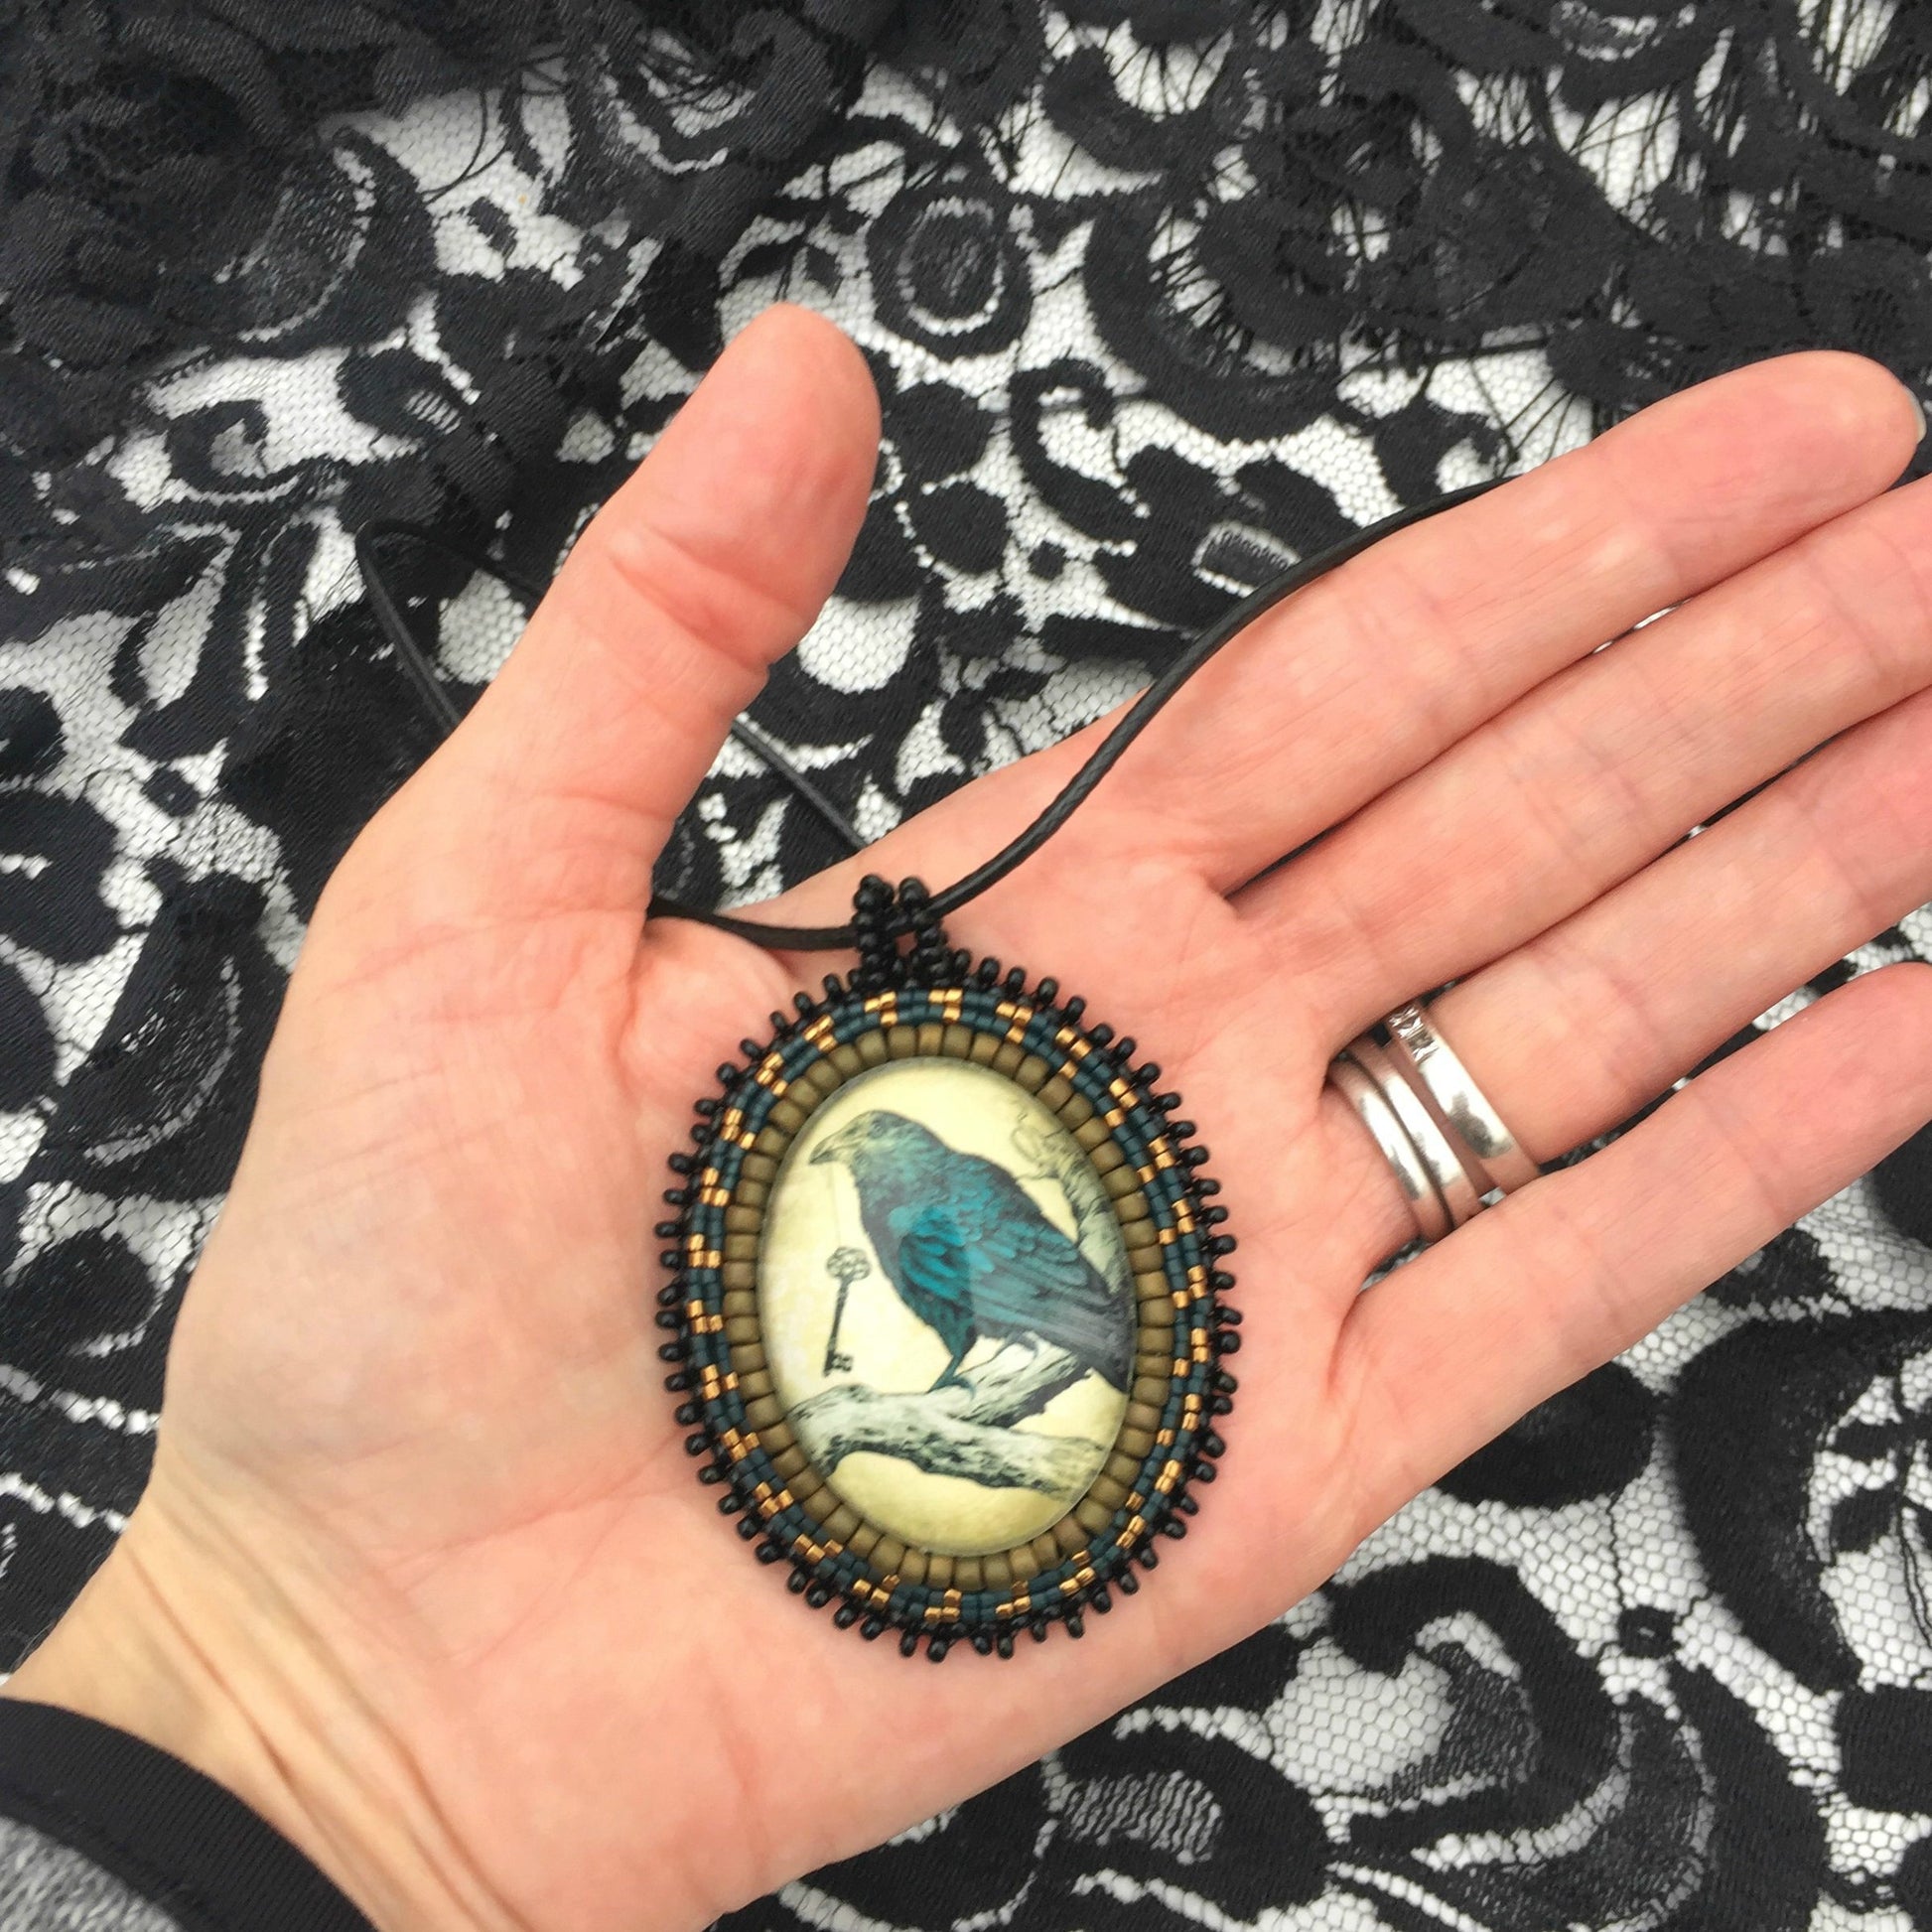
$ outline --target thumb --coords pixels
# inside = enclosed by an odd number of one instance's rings
[[[834,326],[801,309],[769,309],[735,339],[632,476],[587,527],[497,677],[459,728],[384,811],[385,827],[410,850],[411,909],[443,923],[537,921],[563,914],[610,920],[634,948],[654,866],[674,820],[714,759],[734,718],[758,695],[769,664],[798,642],[837,581],[863,517],[877,459],[878,407],[863,356]]]

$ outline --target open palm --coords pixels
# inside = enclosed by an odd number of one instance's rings
[[[14,1689],[142,1726],[242,1789],[388,1926],[687,1927],[967,1795],[1280,1612],[1407,1497],[1868,1166],[1932,1112],[1932,975],[1898,967],[1859,980],[1708,1073],[1600,1155],[1535,1182],[1364,1296],[1363,1276],[1412,1231],[1392,1177],[1322,1077],[1336,1047],[1390,1006],[1453,978],[1441,1024],[1532,1152],[1546,1160],[1629,1117],[1804,978],[1932,895],[1932,501],[1921,486],[1881,495],[1914,447],[1912,404],[1877,367],[1838,355],[1795,356],[1708,384],[1485,498],[1396,537],[1267,617],[1199,676],[1046,850],[953,921],[953,942],[1054,974],[1159,1059],[1209,1143],[1238,1235],[1243,1390],[1222,1474],[1190,1538],[1134,1603],[1088,1636],[929,1670],[834,1630],[748,1559],[682,1455],[652,1324],[665,1165],[718,1061],[832,961],[781,957],[674,918],[643,923],[652,859],[737,714],[829,593],[866,503],[877,418],[862,360],[827,324],[778,310],[748,330],[576,551],[507,666],[465,725],[366,830],[328,889],[292,984],[240,1173],[182,1312],[153,1483],[116,1557]],[[866,855],[864,869],[949,882],[1013,836],[1079,761],[1092,734],[972,783]],[[792,893],[771,917],[842,920],[859,866]],[[142,1668],[179,1685],[162,1703],[74,1660],[138,1641]],[[1687,844],[1682,835],[1829,740],[1822,751]]]

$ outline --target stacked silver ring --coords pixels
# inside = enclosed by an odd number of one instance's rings
[[[1386,1044],[1369,1032],[1352,1040],[1331,1063],[1328,1079],[1356,1111],[1393,1171],[1423,1240],[1433,1242],[1467,1221],[1495,1195],[1515,1190],[1540,1172],[1420,1005],[1410,1003],[1385,1019]]]

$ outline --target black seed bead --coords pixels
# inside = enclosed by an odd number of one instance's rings
[[[680,1338],[660,1344],[657,1352],[659,1359],[667,1363],[683,1360],[687,1351],[684,1339]]]
[[[676,1250],[660,1250],[658,1258],[661,1266],[674,1271],[680,1268],[684,1258],[681,1252]]]
[[[1209,1157],[1206,1149],[1199,1146],[1187,1146],[1181,1152],[1180,1158],[1183,1165],[1190,1169],[1197,1169],[1203,1165]],[[1193,1183],[1197,1191],[1206,1183],[1197,1177]]]
[[[1237,1327],[1242,1325],[1244,1319],[1243,1311],[1233,1307],[1217,1307],[1214,1311],[1213,1319],[1219,1324],[1228,1327]]]
[[[1173,1139],[1184,1142],[1190,1140],[1196,1131],[1194,1122],[1184,1120],[1171,1120],[1168,1125],[1168,1132]],[[1200,1153],[1201,1160],[1208,1158],[1206,1148],[1201,1148]]]
[[[1217,1372],[1213,1378],[1213,1388],[1224,1394],[1231,1395],[1239,1390],[1238,1378],[1230,1372],[1223,1370]]]
[[[774,1010],[768,1016],[768,1024],[774,1035],[787,1036],[791,1030],[791,1019],[781,1012]]]
[[[1211,1458],[1217,1458],[1225,1453],[1226,1446],[1224,1440],[1216,1433],[1209,1431],[1204,1433],[1200,1439],[1200,1447],[1202,1453]]]
[[[999,980],[1002,970],[1001,962],[996,959],[990,957],[980,960],[975,976],[981,988],[990,988]]]
[[[830,1585],[821,1580],[812,1584],[806,1592],[806,1600],[809,1606],[814,1609],[823,1608],[831,1599],[835,1592]]]
[[[1091,1591],[1088,1599],[1089,1605],[1096,1614],[1109,1614],[1113,1607],[1112,1598],[1106,1586],[1096,1586]]]
[[[1077,1024],[1085,1010],[1086,1002],[1082,996],[1072,996],[1061,1005],[1062,1016],[1070,1024]]]
[[[674,1173],[686,1176],[693,1172],[696,1164],[691,1157],[681,1152],[676,1152],[670,1156],[668,1164]]]
[[[793,994],[794,1009],[801,1019],[812,1013],[815,1003],[809,994],[801,990]]]
[[[1196,1498],[1182,1490],[1174,1496],[1174,1506],[1181,1514],[1191,1517],[1198,1513],[1199,1504]]]
[[[716,1071],[716,1079],[728,1091],[740,1081],[744,1074],[744,1069],[732,1062],[721,1062]]]
[[[994,1646],[993,1634],[983,1628],[974,1632],[971,1638],[972,1646],[978,1655],[990,1655]]]
[[[688,1372],[680,1371],[664,1378],[664,1386],[668,1393],[682,1393],[691,1387],[691,1378]]]
[[[759,1545],[756,1554],[759,1562],[767,1566],[782,1560],[788,1554],[783,1544],[768,1540]]]
[[[1101,1023],[1089,1030],[1089,1036],[1097,1046],[1105,1046],[1113,1035],[1113,1029],[1106,1023]]]
[[[809,1586],[811,1580],[808,1572],[794,1567],[786,1580],[787,1589],[794,1594],[803,1594]]]
[[[656,1295],[656,1302],[661,1309],[676,1306],[683,1298],[683,1291],[680,1285],[674,1282],[660,1287]]]
[[[686,1402],[678,1405],[674,1413],[674,1420],[681,1426],[688,1427],[698,1422],[702,1414],[701,1405],[695,1402]]]
[[[725,1480],[725,1471],[713,1462],[698,1471],[699,1482],[714,1487]]]
[[[1004,1660],[1011,1659],[1015,1652],[1015,1643],[1013,1631],[1010,1627],[1001,1627],[994,1640],[998,1654]]]
[[[717,1099],[708,1096],[698,1099],[695,1110],[702,1118],[709,1119],[720,1113],[720,1103]]]
[[[1234,1276],[1226,1271],[1216,1270],[1209,1274],[1209,1287],[1217,1293],[1223,1293],[1231,1289],[1236,1285]]]
[[[740,1516],[736,1526],[738,1535],[748,1542],[756,1540],[761,1533],[760,1524],[755,1516],[748,1514]]]
[[[716,1506],[720,1514],[728,1517],[738,1514],[744,1507],[743,1500],[734,1492],[728,1492],[717,1499]]]
[[[701,1123],[693,1126],[690,1131],[690,1138],[695,1145],[708,1148],[713,1138],[711,1130]]]
[[[1141,1587],[1140,1581],[1131,1568],[1123,1568],[1114,1582],[1116,1587],[1126,1595],[1137,1594]]]
[[[1147,1061],[1132,1074],[1133,1081],[1145,1089],[1153,1087],[1161,1077],[1162,1069],[1159,1063],[1152,1061]]]
[[[1215,1205],[1204,1208],[1199,1216],[1203,1225],[1216,1226],[1224,1224],[1228,1217],[1228,1211],[1224,1206]]]
[[[869,1642],[877,1640],[885,1631],[888,1626],[885,1620],[874,1614],[866,1618],[860,1625],[860,1634],[863,1639]]]
[[[1145,1570],[1152,1571],[1159,1567],[1160,1560],[1159,1551],[1150,1543],[1136,1553],[1138,1561]]]
[[[916,1654],[919,1642],[919,1632],[912,1630],[906,1630],[901,1633],[898,1645],[901,1656],[909,1658]]]
[[[1171,1114],[1182,1104],[1182,1096],[1174,1090],[1152,1095],[1152,1104],[1164,1114]]]
[[[749,1060],[756,1061],[762,1057],[766,1049],[763,1044],[756,1040],[747,1037],[740,1040],[740,1051]]]
[[[1113,1053],[1116,1060],[1122,1067],[1126,1068],[1138,1050],[1139,1041],[1133,1035],[1122,1035],[1114,1046]]]
[[[676,1330],[682,1326],[682,1314],[675,1309],[667,1308],[656,1311],[653,1317],[655,1323],[658,1327],[669,1330]]]
[[[1224,1394],[1216,1393],[1209,1400],[1209,1413],[1219,1416],[1224,1416],[1232,1412],[1233,1404],[1231,1398]]]
[[[862,1613],[858,1605],[848,1600],[840,1604],[833,1614],[832,1620],[837,1627],[843,1629],[849,1628],[858,1621]]]
[[[973,964],[973,957],[969,949],[961,948],[953,951],[949,957],[946,977],[949,983],[960,984],[967,980]]]
[[[690,1189],[672,1188],[663,1190],[662,1198],[667,1205],[674,1207],[681,1208],[689,1204],[691,1197]]]
[[[1187,1523],[1172,1517],[1161,1524],[1161,1533],[1175,1540],[1183,1540],[1187,1533]]]
[[[1031,1635],[1036,1643],[1044,1643],[1048,1635],[1048,1620],[1042,1616],[1036,1616],[1030,1620],[1028,1627]]]
[[[942,1635],[935,1634],[928,1639],[927,1648],[927,1660],[934,1663],[942,1662],[950,1649],[951,1639]]]
[[[1217,1235],[1210,1238],[1206,1245],[1210,1254],[1219,1257],[1234,1252],[1237,1246],[1236,1238],[1226,1235]]]
[[[683,1446],[686,1453],[695,1457],[709,1453],[713,1447],[708,1433],[700,1431],[687,1436]]]
[[[1191,1466],[1193,1479],[1205,1483],[1214,1481],[1218,1474],[1217,1466],[1212,1460],[1201,1458],[1194,1461]]]
[[[1018,998],[1024,994],[1027,981],[1026,969],[1019,965],[1013,965],[1007,972],[1004,983],[1005,990],[1011,998]]]
[[[1224,1356],[1238,1353],[1242,1343],[1242,1338],[1239,1333],[1217,1328],[1211,1339],[1213,1348],[1218,1355]]]
[[[1056,979],[1049,977],[1040,979],[1035,990],[1035,997],[1041,1005],[1050,1006],[1055,1003],[1059,990],[1059,985]]]
[[[1068,1610],[1064,1620],[1065,1626],[1069,1637],[1076,1639],[1082,1638],[1085,1633],[1083,1614],[1078,1607]]]

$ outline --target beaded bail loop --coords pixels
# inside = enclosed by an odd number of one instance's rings
[[[860,964],[853,981],[861,990],[874,994],[895,986],[936,984],[954,963],[942,921],[932,909],[931,896],[921,880],[909,877],[895,890],[883,877],[868,874],[855,893],[853,922]],[[910,938],[910,949],[901,949],[902,938]]]

